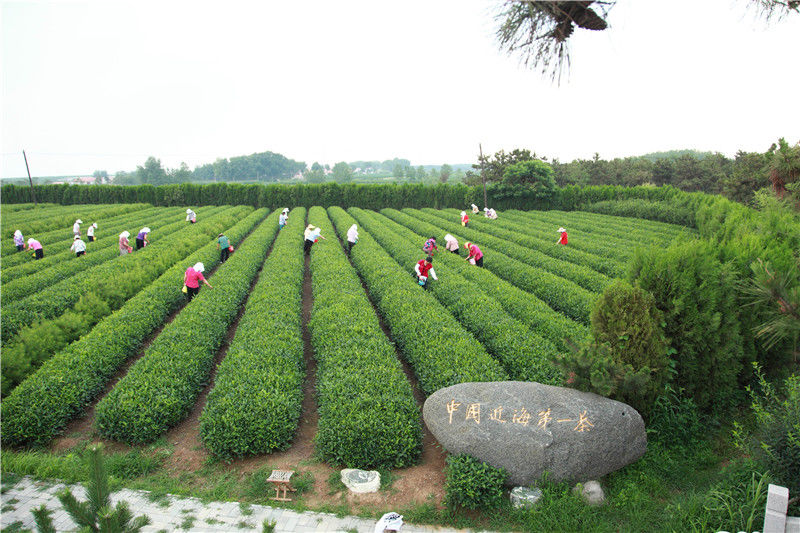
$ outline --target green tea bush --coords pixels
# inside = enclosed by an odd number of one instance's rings
[[[743,371],[744,359],[736,287],[738,275],[732,265],[718,261],[714,244],[701,240],[675,244],[666,250],[642,250],[633,257],[629,280],[654,296],[656,307],[663,313],[664,331],[674,352],[677,373],[674,385],[684,389],[687,395],[693,399],[702,412],[719,416],[728,411],[742,399],[737,379]]]
[[[450,313],[429,294],[413,281],[407,272],[396,263],[367,232],[362,230],[359,234],[359,241],[350,254],[353,264],[366,284],[371,297],[391,331],[392,338],[414,369],[422,390],[427,396],[439,389],[459,383],[475,381],[500,381],[508,379],[508,375],[499,363],[491,357],[473,335],[466,331]],[[328,210],[339,238],[344,238],[349,227],[356,221],[340,208],[333,207]]]
[[[493,467],[471,456],[464,454],[448,456],[446,460],[447,465],[445,486],[446,500],[447,504],[454,507],[458,506],[470,509],[478,509],[485,510],[498,508],[502,505],[504,498],[504,485],[508,477],[507,473],[504,469]]]
[[[119,257],[118,234],[112,237],[104,239],[103,245],[98,241],[93,244],[87,243],[88,254],[78,259],[66,246],[63,254],[56,254],[58,261],[42,269],[30,273],[24,277],[6,283],[4,277],[3,291],[4,303],[11,303],[47,288],[57,283],[87,270],[91,267]],[[174,215],[167,215],[156,219],[149,219],[148,223],[156,228],[148,239],[151,245],[185,228],[185,222]],[[127,225],[129,229],[142,227],[143,222],[139,220],[134,223]],[[45,260],[32,261],[33,266]],[[132,235],[138,234],[138,229],[134,229]]]
[[[589,337],[588,328],[556,311],[542,300],[501,278],[484,268],[474,268],[466,263],[459,255],[450,260],[449,254],[440,254],[439,259],[466,279],[471,281],[502,304],[504,310],[517,319],[528,325],[531,329],[552,342],[562,351],[570,349],[572,343],[581,341]],[[435,234],[441,230],[427,222],[420,220],[400,211],[385,208],[381,214],[413,231],[419,236]]]
[[[439,219],[435,224],[456,235],[479,244],[482,250],[499,252],[533,267],[553,274],[570,281],[591,292],[600,292],[612,281],[609,277],[583,264],[579,264],[555,258],[541,251],[536,247],[521,246],[477,229],[472,225],[468,227],[462,227],[455,217],[439,210],[425,209],[425,213],[435,216]],[[550,244],[550,248],[559,248],[554,238]]]
[[[278,230],[276,212],[263,222],[218,270],[213,277],[215,287],[202,290],[159,334],[141,357],[107,395],[95,406],[95,425],[101,435],[116,440],[132,443],[144,443],[153,441],[187,415],[209,377],[214,364],[214,358],[250,289],[252,283]]]
[[[303,271],[302,232],[305,225],[305,208],[296,208],[291,213],[287,224],[279,233],[257,281],[248,298],[247,304],[225,357],[218,367],[217,374],[200,418],[200,434],[204,444],[214,455],[225,458],[272,452],[288,447],[295,433],[301,413],[305,372],[301,324]]]
[[[47,320],[40,320],[24,327],[3,345],[3,356],[0,360],[3,371],[3,397],[9,394],[14,387],[34,371],[51,356],[87,332],[100,320],[124,304],[126,300],[144,288],[156,277],[208,240],[203,236],[209,229],[220,230],[233,223],[246,208],[233,208],[216,216],[217,209],[209,209],[210,218],[168,238],[165,242],[146,247],[149,251],[145,261],[127,262],[125,272],[119,272],[120,263],[114,263],[116,271],[107,269],[100,270],[101,275],[88,285],[81,280],[64,280],[61,294],[68,294],[71,301],[70,287],[81,286],[82,292],[73,306],[54,318]],[[4,308],[4,315],[10,307],[13,319],[15,306]],[[48,302],[40,300],[43,307]],[[158,254],[152,251],[158,248]]]
[[[656,307],[652,295],[619,279],[604,291],[592,312],[592,342],[574,353],[558,357],[557,361],[568,377],[567,382],[577,388],[599,393],[629,404],[645,415],[649,412],[651,405],[663,387],[667,374],[667,345],[661,325],[661,313]]]
[[[330,463],[359,468],[399,468],[412,465],[418,460],[422,447],[422,433],[419,408],[393,346],[381,330],[380,323],[359,279],[334,235],[331,231],[328,238],[312,247],[310,264],[314,301],[311,317],[308,324],[317,362],[317,388],[319,419],[315,445],[318,455]],[[312,207],[307,220],[324,231],[333,226],[322,208]]]
[[[588,252],[580,249],[575,246],[574,238],[570,239],[570,246],[555,245],[558,234],[551,225],[534,227],[529,223],[523,223],[513,220],[504,213],[502,218],[491,220],[479,215],[470,219],[470,226],[485,233],[538,251],[554,258],[590,268],[609,277],[620,277],[624,274],[625,262],[612,254],[611,257]],[[442,213],[455,214],[456,210],[443,210]]]
[[[642,199],[630,199],[628,200],[604,201],[593,203],[583,207],[583,210],[596,213],[653,220],[691,227],[695,227],[694,211],[687,207],[678,207],[668,201],[650,201]]]
[[[557,352],[556,346],[507,313],[497,300],[460,275],[456,270],[471,267],[464,260],[449,253],[440,253],[437,258],[448,268],[447,274],[442,274],[439,280],[432,282],[430,291],[459,321],[469,331],[500,361],[512,379],[524,381],[534,381],[554,385],[560,382],[558,374],[549,362]],[[379,215],[352,207],[350,211],[392,257],[411,274],[415,264],[422,256],[415,244],[425,240],[422,236],[417,235],[396,223]]]
[[[0,326],[2,333],[2,343],[6,342],[23,327],[39,320],[50,319],[60,315],[78,301],[81,295],[89,291],[102,292],[113,308],[118,308],[124,301],[162,273],[175,261],[201,246],[204,241],[215,239],[219,231],[252,209],[244,207],[232,207],[223,211],[224,216],[196,224],[182,232],[179,238],[163,240],[127,256],[120,256],[90,268],[80,276],[72,276],[27,297],[5,306],[3,310],[3,320]]]
[[[590,311],[598,295],[585,289],[568,279],[532,266],[483,245],[483,241],[479,240],[476,242],[485,254],[484,261],[485,268],[522,289],[531,293],[570,318],[588,325],[590,320]],[[422,211],[407,209],[406,213],[437,226],[440,232],[449,231],[462,243],[467,241],[460,225],[450,225],[437,216]]]
[[[74,256],[74,252],[69,251],[73,238],[71,228],[61,228],[34,236],[42,244],[46,255],[40,260],[31,260],[29,251],[17,252],[15,247],[3,252],[3,266],[4,272],[2,281],[3,285],[14,279],[36,272],[64,260],[69,255]],[[156,217],[161,218],[167,212],[165,208],[153,207],[147,207],[137,211],[129,212],[107,218],[87,220],[82,228],[84,236],[90,223],[99,222],[96,245],[103,243],[103,239],[113,239],[113,242],[118,242],[118,235],[124,230],[136,227],[137,231],[148,221]],[[98,247],[85,240],[90,251]]]
[[[43,445],[51,441],[66,425],[70,420],[82,412],[104,389],[108,381],[126,360],[140,349],[143,341],[164,323],[165,319],[185,302],[185,296],[180,289],[186,267],[201,261],[211,269],[220,260],[216,242],[207,244],[169,269],[114,313],[102,320],[88,333],[53,356],[9,395],[2,403],[2,444],[8,446]],[[221,227],[235,246],[267,215],[263,209],[252,213],[230,228]]]

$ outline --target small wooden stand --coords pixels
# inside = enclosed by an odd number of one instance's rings
[[[290,479],[294,472],[294,471],[273,470],[267,481],[275,485],[276,494],[274,498],[270,499],[281,501],[292,501],[291,499],[286,497],[287,490],[296,491],[290,484]],[[283,493],[281,498],[280,494],[281,489]]]

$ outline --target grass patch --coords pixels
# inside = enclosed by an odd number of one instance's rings
[[[192,528],[196,519],[197,518],[193,515],[189,515],[184,517],[180,525],[180,529],[188,530]]]
[[[253,510],[252,506],[248,503],[244,502],[239,502],[239,507],[241,514],[245,516],[249,516],[253,514]]]

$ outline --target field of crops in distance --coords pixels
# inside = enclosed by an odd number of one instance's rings
[[[673,240],[694,238],[690,229],[658,222],[581,212],[500,212],[497,221],[476,216],[463,228],[458,210],[292,208],[286,228],[278,229],[279,212],[243,206],[196,207],[197,224],[185,221],[186,208],[136,204],[49,206],[33,209],[24,205],[2,205],[2,445],[14,448],[47,447],[80,418],[96,438],[132,445],[152,444],[180,424],[194,423],[199,446],[213,456],[233,459],[290,449],[303,419],[303,400],[313,371],[317,455],[330,464],[362,468],[401,468],[419,461],[422,443],[421,399],[441,388],[467,381],[525,380],[560,385],[563,380],[550,361],[573,341],[587,338],[592,304],[610,283],[625,276],[628,260],[639,246],[667,247]],[[437,239],[434,267],[439,279],[424,290],[413,277],[414,264],[426,256],[421,247],[430,236]],[[190,303],[182,290],[184,270],[202,261],[209,282]],[[74,220],[82,219],[82,234],[95,221],[97,238],[80,258],[70,251]],[[119,233],[129,231],[132,246],[140,228],[150,227],[149,245],[124,256],[119,254]],[[28,250],[18,252],[11,241],[15,229],[43,243],[44,259],[34,260]],[[303,256],[303,231],[309,223],[321,228],[323,237]],[[467,263],[464,242],[475,242],[484,253],[483,269]],[[236,250],[222,263],[216,237],[223,232]],[[461,244],[458,255],[444,249],[444,235],[450,233]],[[356,223],[359,241],[347,252],[347,230]],[[558,244],[560,226],[569,230],[569,245]]]

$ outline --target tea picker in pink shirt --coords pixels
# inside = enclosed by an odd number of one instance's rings
[[[184,284],[187,289],[187,294],[189,301],[199,292],[200,281],[213,290],[213,287],[207,281],[202,274],[204,271],[204,267],[203,263],[199,262],[193,266],[188,268],[185,273]]]
[[[27,242],[28,248],[34,251],[34,256],[37,260],[43,258],[43,248],[40,242],[30,237]]]

